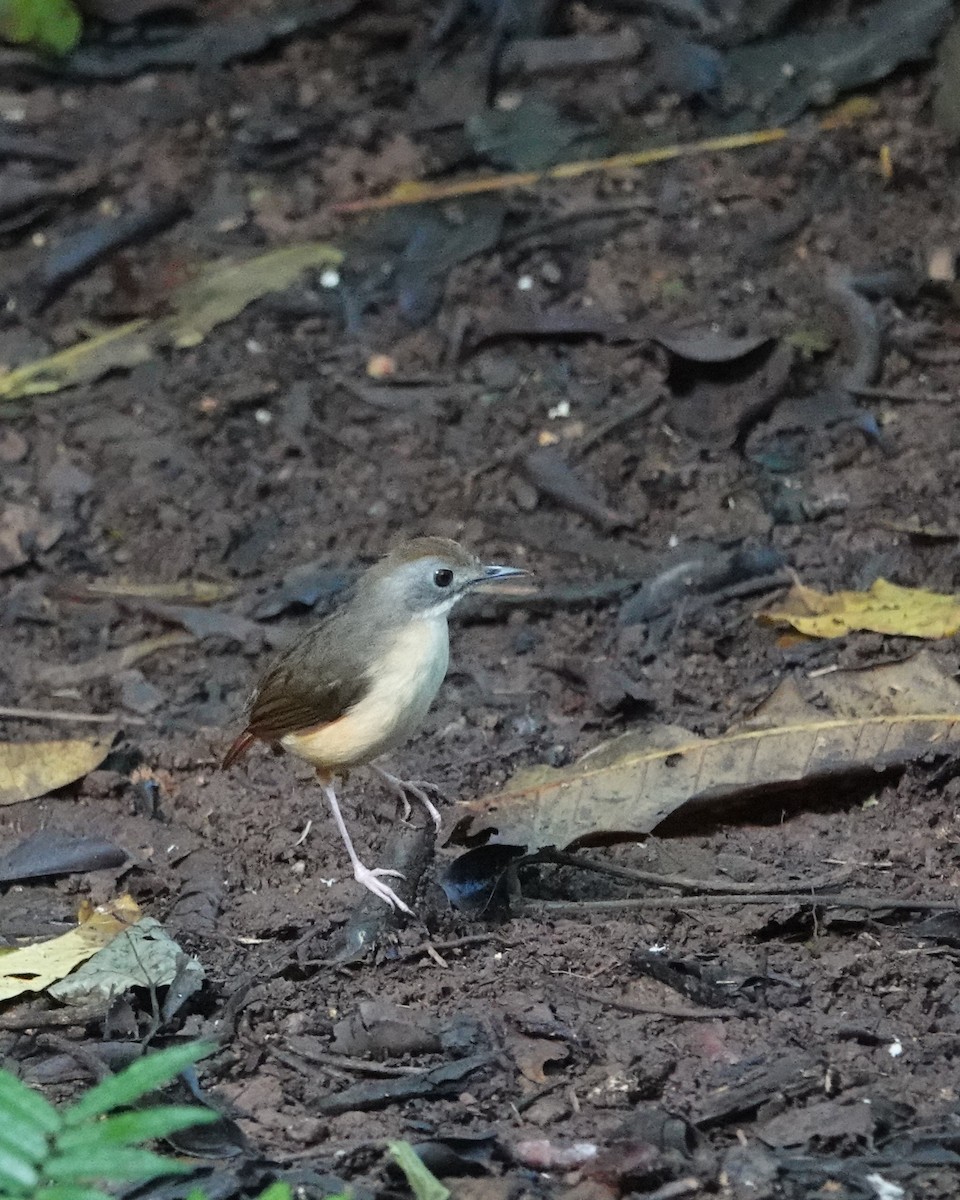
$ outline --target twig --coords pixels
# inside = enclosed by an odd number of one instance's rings
[[[104,1017],[108,1010],[108,1003],[104,1002],[90,1005],[39,1011],[35,1006],[25,1010],[8,1012],[0,1016],[0,1030],[16,1031],[35,1030],[59,1027],[82,1026]]]
[[[46,720],[84,723],[125,724],[142,726],[149,724],[144,718],[113,713],[97,714],[93,713],[73,712],[66,710],[48,710],[14,707],[0,706],[0,718],[42,721]]]
[[[598,444],[625,425],[646,416],[666,397],[666,391],[658,386],[653,392],[637,402],[625,411],[607,422],[585,438],[575,447],[578,457],[582,458]]]
[[[921,403],[952,404],[956,402],[957,394],[949,392],[916,391],[880,386],[860,386],[847,389],[855,396],[865,398],[887,399],[891,401],[907,403]]]
[[[652,1192],[647,1194],[646,1200],[677,1200],[681,1197],[692,1195],[700,1191],[702,1187],[701,1181],[691,1176],[669,1182]]]
[[[665,1006],[636,1004],[626,1001],[607,997],[588,990],[582,990],[556,980],[554,985],[574,998],[603,1005],[629,1014],[681,1019],[730,1019],[744,1016],[744,1012],[734,1009],[707,1009],[669,1008]]]
[[[513,1106],[517,1114],[523,1114],[541,1099],[567,1084],[568,1080],[562,1075],[534,1093],[516,1102]]]
[[[652,896],[619,900],[568,901],[527,901],[525,907],[531,913],[542,912],[548,915],[594,911],[602,912],[625,911],[645,909],[685,908],[745,905],[780,905],[786,903],[804,903],[815,906],[872,911],[916,911],[949,912],[960,910],[960,901],[906,900],[892,900],[882,897],[850,895],[824,894],[807,896],[781,891],[767,894],[733,895],[704,894],[679,897]]]
[[[279,1047],[268,1045],[267,1050],[270,1055],[303,1074],[307,1074],[304,1068],[304,1063],[331,1066],[345,1071],[375,1076],[393,1078],[422,1074],[424,1068],[412,1066],[391,1066],[354,1057],[319,1051],[289,1051]]]
[[[698,879],[679,875],[667,875],[617,866],[570,854],[548,850],[536,857],[536,862],[572,867],[609,875],[634,882],[649,884],[659,887],[670,887],[697,893],[736,895],[770,895],[769,883],[743,884],[732,881]],[[780,885],[777,891],[785,895],[813,890],[824,887],[835,887],[847,881],[853,873],[851,868],[837,873],[817,877],[808,880]]]
[[[443,942],[424,942],[399,954],[390,961],[393,963],[404,962],[424,954],[429,954],[430,950],[443,953],[448,951],[498,940],[497,935],[491,933],[465,936]]]
[[[591,173],[638,168],[691,155],[716,153],[770,144],[790,137],[792,131],[784,127],[774,127],[667,146],[619,154],[608,158],[561,163],[542,171],[521,172],[450,182],[407,182],[399,184],[388,195],[335,204],[331,210],[338,213],[355,213],[391,208],[400,205],[439,201],[519,187],[533,187],[544,181],[578,178]],[[820,131],[828,131],[850,122],[851,110],[842,106],[819,124]]]

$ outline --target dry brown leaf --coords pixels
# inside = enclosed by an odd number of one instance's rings
[[[847,776],[898,766],[931,753],[955,754],[960,746],[960,686],[940,671],[932,656],[922,654],[911,660],[873,669],[835,673],[807,684],[809,700],[792,681],[781,685],[747,725],[708,740],[681,728],[664,726],[625,734],[600,746],[568,768],[537,767],[519,772],[500,792],[458,805],[463,815],[453,835],[462,842],[481,831],[495,828],[499,841],[535,848],[627,840],[653,832],[666,818],[687,806],[763,797],[826,778]],[[813,698],[831,707],[828,713],[812,704]]]
[[[0,743],[0,806],[33,799],[65,786],[83,777],[101,764],[110,750],[111,741],[80,739],[19,743]]]
[[[81,912],[77,928],[53,939],[14,950],[0,957],[0,1004],[26,992],[39,992],[62,979],[81,963],[90,958],[140,919],[140,909],[128,894],[111,903]]]
[[[535,1084],[542,1085],[549,1081],[546,1068],[549,1064],[561,1064],[567,1062],[570,1056],[569,1048],[560,1042],[543,1038],[536,1038],[517,1033],[507,1038],[507,1047],[519,1070],[526,1079]]]
[[[114,675],[132,666],[146,657],[162,650],[191,643],[196,639],[192,635],[184,632],[171,632],[159,636],[148,638],[113,651],[108,651],[92,659],[76,664],[56,664],[38,669],[34,675],[37,680],[52,687],[71,687],[96,679]]]

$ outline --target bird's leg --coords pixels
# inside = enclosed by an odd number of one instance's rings
[[[403,819],[406,820],[410,815],[411,807],[407,796],[411,796],[424,806],[434,823],[437,834],[442,829],[442,815],[429,798],[428,792],[432,791],[437,795],[442,797],[442,793],[438,787],[426,781],[417,780],[415,781],[403,780],[375,765],[374,769],[399,797],[403,805]]]
[[[375,895],[391,906],[399,909],[406,914],[414,916],[412,911],[380,877],[386,876],[403,877],[402,873],[396,870],[383,868],[369,869],[361,862],[355,850],[341,812],[339,804],[331,781],[326,775],[318,772],[318,777],[351,862],[355,879]]]

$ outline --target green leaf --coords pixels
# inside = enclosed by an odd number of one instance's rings
[[[0,0],[0,38],[19,44],[28,44],[56,54],[65,54],[78,43],[82,30],[82,22],[79,12],[71,0]]]
[[[57,1150],[64,1152],[76,1150],[88,1145],[92,1137],[101,1145],[128,1146],[159,1138],[164,1138],[177,1131],[197,1125],[215,1123],[220,1117],[212,1109],[196,1106],[164,1106],[122,1113],[97,1122],[91,1126],[85,1125],[67,1130],[57,1140]]]
[[[53,1182],[78,1183],[101,1179],[113,1182],[146,1182],[159,1176],[188,1173],[193,1167],[147,1150],[93,1144],[82,1150],[57,1156],[49,1160],[43,1167],[45,1176]]]
[[[275,1181],[266,1188],[261,1194],[258,1200],[292,1200],[292,1190],[290,1184],[283,1181]]]
[[[36,1163],[45,1157],[49,1151],[48,1139],[35,1123],[18,1115],[3,1111],[0,1115],[0,1148],[17,1154],[27,1161]]]
[[[117,1199],[96,1188],[86,1188],[71,1184],[38,1188],[35,1192],[31,1193],[30,1200],[115,1200]]]
[[[92,1088],[64,1112],[63,1119],[67,1126],[74,1127],[91,1118],[133,1103],[148,1093],[172,1081],[186,1068],[215,1049],[217,1044],[211,1042],[195,1042],[166,1049],[146,1056],[136,1061],[119,1073],[104,1080]]]
[[[22,1158],[0,1147],[0,1189],[12,1189],[13,1196],[25,1189],[32,1189],[38,1181],[38,1175],[34,1166]],[[4,1198],[9,1193],[4,1191]]]
[[[54,1134],[62,1127],[61,1119],[55,1108],[40,1095],[7,1071],[0,1071],[0,1121],[6,1122],[10,1119],[22,1119],[48,1134]]]
[[[389,1141],[388,1149],[403,1172],[410,1188],[417,1200],[449,1200],[451,1193],[428,1169],[407,1141]]]

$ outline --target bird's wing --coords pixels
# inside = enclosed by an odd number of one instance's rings
[[[247,729],[255,737],[268,742],[277,742],[289,733],[310,729],[336,720],[361,699],[370,686],[364,673],[357,671],[355,655],[348,654],[330,630],[320,628],[283,654],[266,673],[255,694],[250,707]]]

